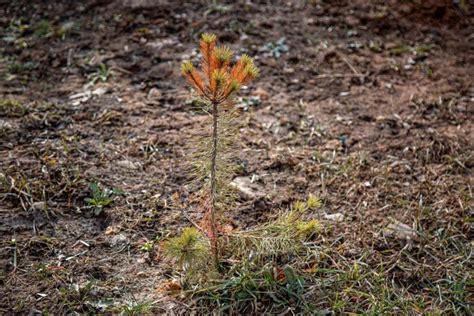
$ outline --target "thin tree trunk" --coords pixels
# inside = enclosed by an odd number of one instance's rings
[[[217,232],[216,219],[216,198],[217,194],[216,179],[216,159],[217,155],[218,135],[218,123],[218,106],[217,102],[213,102],[213,109],[212,113],[213,119],[212,144],[211,161],[211,207],[210,211],[211,221],[212,245],[215,263],[217,267],[219,261],[218,258]]]

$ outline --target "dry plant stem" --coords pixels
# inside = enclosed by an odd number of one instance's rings
[[[215,264],[217,266],[219,262],[218,259],[217,231],[215,216],[216,210],[216,194],[217,196],[216,187],[216,159],[217,155],[218,133],[217,129],[218,113],[218,104],[215,100],[212,104],[213,108],[212,112],[213,120],[212,142],[211,163],[211,208],[210,210],[211,220],[212,246]]]

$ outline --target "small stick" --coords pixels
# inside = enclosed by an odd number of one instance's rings
[[[363,77],[366,75],[362,74],[322,74],[314,77],[314,78],[318,79],[325,78],[337,78],[354,77]]]
[[[13,268],[14,266],[13,272],[16,271],[17,267],[17,246],[16,239],[12,239],[11,241],[13,244]]]
[[[346,58],[341,56],[341,58],[349,67],[354,73],[355,74],[360,74],[355,68]]]
[[[188,216],[183,212],[185,211],[182,211],[182,215],[193,225],[199,230],[204,233],[206,232],[196,223]]]

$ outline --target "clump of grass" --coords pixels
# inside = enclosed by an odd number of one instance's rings
[[[0,99],[0,116],[13,117],[21,117],[27,114],[29,109],[17,100],[13,99]]]
[[[311,314],[316,312],[317,310],[310,300],[310,293],[304,293],[308,288],[307,282],[303,276],[293,268],[289,266],[276,269],[269,265],[259,270],[255,271],[246,266],[241,266],[228,274],[226,279],[212,285],[206,286],[190,293],[194,297],[193,308],[202,313],[208,313],[212,311],[219,313],[230,314],[271,314],[284,313],[284,311],[289,309],[301,313]]]
[[[231,11],[231,7],[227,5],[220,4],[218,0],[208,0],[207,3],[208,4],[208,8],[204,13],[205,16],[215,13],[219,13],[221,14],[229,11],[230,9]]]
[[[84,180],[81,175],[79,167],[75,165],[70,165],[69,162],[67,167],[52,158],[44,164],[22,164],[18,166],[12,164],[4,170],[5,174],[0,179],[0,199],[3,201],[8,201],[16,206],[20,205],[25,211],[34,208],[35,202],[46,202],[63,203],[67,207],[67,202],[83,186]],[[38,171],[42,169],[48,168],[49,174],[48,178],[38,176]]]
[[[144,243],[140,248],[141,251],[146,252],[152,252],[153,248],[154,248],[154,244],[153,241],[148,241]]]
[[[61,40],[65,40],[69,35],[73,33],[77,33],[78,26],[73,22],[71,20],[60,25],[56,30],[56,34]]]
[[[7,70],[10,74],[24,74],[32,71],[36,69],[38,65],[32,62],[21,63],[13,62],[14,63],[9,64]]]
[[[130,302],[126,305],[120,308],[120,315],[124,315],[128,316],[139,315],[149,314],[152,307],[152,302],[140,302],[132,301],[134,302]]]
[[[113,75],[113,71],[105,64],[100,64],[96,70],[96,71],[89,75],[89,83],[90,85],[94,85],[98,82],[105,82]]]
[[[46,38],[51,36],[54,34],[54,30],[51,24],[48,20],[41,20],[35,25],[34,30],[34,35],[40,38]]]

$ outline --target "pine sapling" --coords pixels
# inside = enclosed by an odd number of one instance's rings
[[[227,46],[216,46],[216,35],[206,33],[201,36],[200,45],[200,51],[202,55],[202,64],[201,71],[197,70],[190,61],[184,62],[181,67],[182,73],[187,80],[207,107],[208,112],[212,118],[212,132],[210,136],[210,142],[206,142],[208,153],[202,156],[206,160],[199,170],[201,174],[197,175],[206,180],[209,184],[205,187],[207,196],[205,205],[207,209],[202,229],[206,232],[211,242],[211,247],[216,266],[219,261],[218,237],[219,233],[217,218],[220,207],[227,195],[227,190],[230,181],[227,163],[222,157],[228,145],[226,137],[229,133],[225,123],[228,124],[234,112],[230,103],[231,99],[240,89],[242,85],[246,84],[257,77],[259,72],[252,58],[244,54],[234,65],[230,65],[234,53]]]

